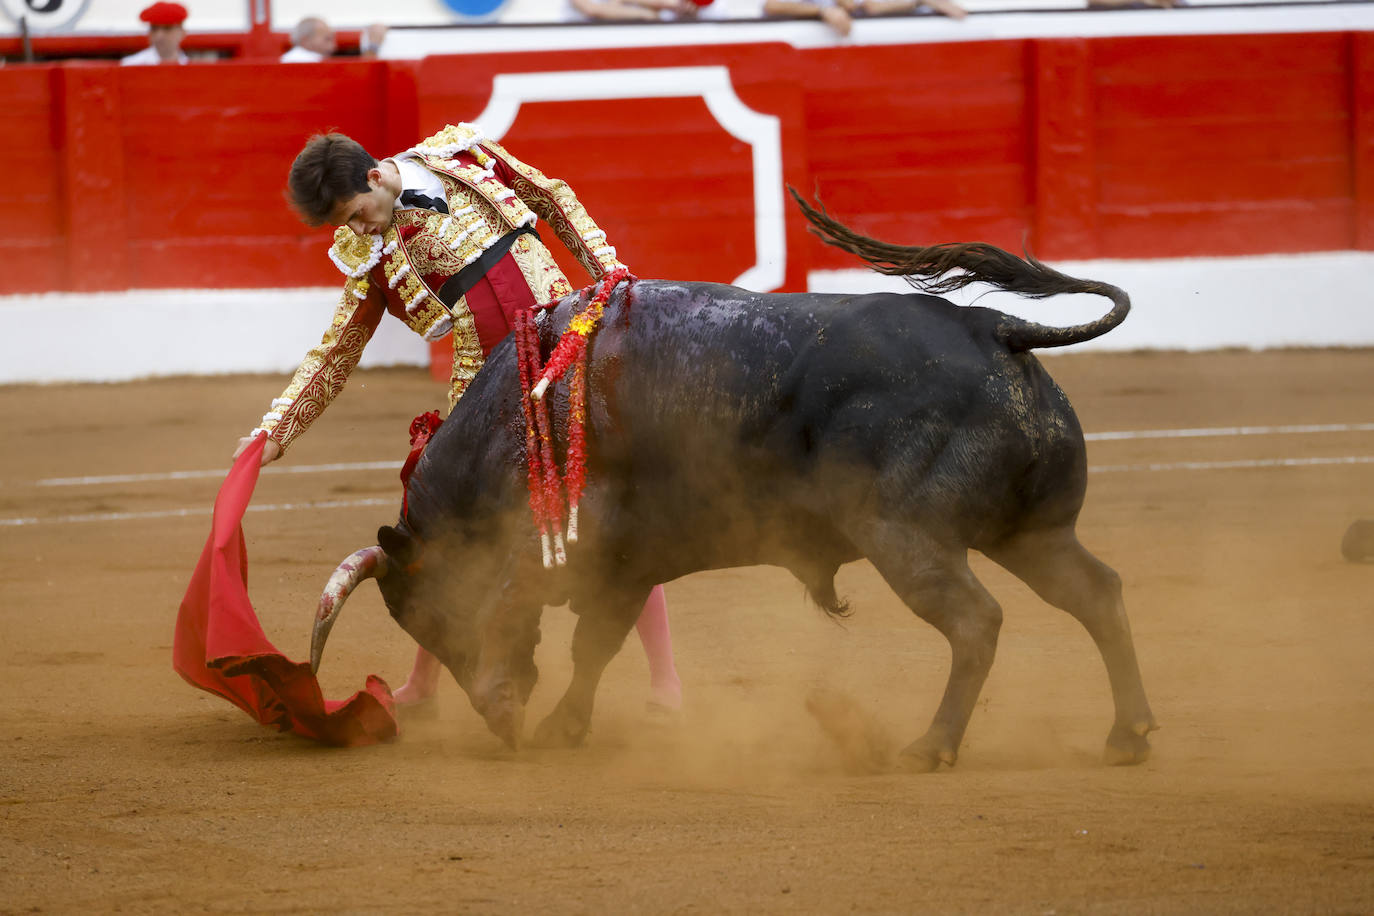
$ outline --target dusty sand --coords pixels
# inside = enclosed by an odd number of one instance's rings
[[[444,684],[437,718],[406,722],[399,742],[361,750],[331,750],[262,728],[222,700],[186,686],[169,668],[174,613],[206,535],[217,478],[39,487],[49,478],[218,468],[283,380],[242,376],[97,386],[0,388],[8,435],[0,460],[0,518],[37,517],[37,524],[0,525],[0,690],[0,912],[474,912],[1371,912],[1374,895],[1374,566],[1344,563],[1339,541],[1352,519],[1374,517],[1374,464],[1095,472],[1079,532],[1087,546],[1121,573],[1147,688],[1161,725],[1148,764],[1106,769],[1098,761],[1112,711],[1104,669],[1085,631],[980,557],[975,567],[1006,611],[998,658],[955,768],[928,775],[858,773],[805,709],[812,690],[859,710],[868,734],[899,747],[922,733],[937,704],[949,656],[941,636],[906,611],[865,563],[842,569],[839,588],[856,611],[843,625],[827,619],[784,572],[756,568],[697,575],[667,585],[687,708],[677,723],[646,715],[646,663],[633,639],[608,670],[588,746],[573,752],[504,751],[451,682]],[[1374,351],[1061,356],[1045,359],[1091,431],[1374,421]],[[394,505],[250,513],[251,591],[267,632],[289,656],[306,656],[312,607],[332,566],[396,515]],[[280,467],[401,459],[409,417],[441,403],[442,390],[419,371],[366,371]],[[1091,442],[1093,466],[1374,455],[1374,431]],[[368,585],[335,630],[322,678],[329,695],[347,695],[372,671],[399,684],[413,651]],[[400,497],[394,471],[264,475],[254,505]],[[548,711],[566,683],[571,614],[548,610],[530,722]],[[185,509],[195,515],[64,523],[66,515]]]

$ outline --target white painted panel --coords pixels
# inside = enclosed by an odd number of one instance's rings
[[[1069,275],[1114,283],[1131,295],[1133,309],[1124,324],[1099,339],[1075,347],[1084,350],[1183,349],[1374,346],[1374,254],[1361,252],[1333,252],[1302,255],[1154,260],[1061,262],[1051,265]],[[1102,297],[1079,295],[1029,301],[1000,291],[979,297],[977,287],[947,297],[956,302],[996,308],[1043,324],[1070,325],[1091,320],[1111,307]],[[808,288],[824,292],[911,291],[904,281],[859,268],[852,270],[814,272],[808,275]]]
[[[249,372],[290,372],[327,327],[338,292],[333,288],[283,291],[140,291],[100,294],[0,297],[0,383],[71,381],[115,381],[147,376]],[[1309,255],[1137,261],[1064,262],[1053,265],[1072,275],[1112,282],[1131,293],[1134,309],[1124,324],[1104,337],[1076,348],[1086,350],[1318,347],[1374,347],[1374,253],[1336,252]],[[977,299],[976,304],[1002,309],[1045,324],[1066,325],[1090,320],[1105,311],[1106,301],[1094,296],[1065,296],[1035,302],[995,292]],[[365,352],[362,365],[426,365],[429,351],[420,338],[388,315]],[[823,292],[908,291],[903,281],[857,269],[811,273],[810,289]],[[966,304],[976,297],[967,290],[951,298]]]
[[[309,348],[318,343],[329,323],[340,292],[337,288],[298,290],[166,290],[87,294],[54,294],[0,298],[0,321],[8,330],[0,339],[0,383],[74,381],[119,381],[148,376],[293,371]],[[362,366],[428,364],[428,345],[401,323],[388,315],[365,351]]]

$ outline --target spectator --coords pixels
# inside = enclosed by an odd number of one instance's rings
[[[1087,5],[1089,9],[1149,9],[1154,8],[1169,9],[1185,5],[1184,0],[1088,0]]]
[[[310,63],[323,61],[334,54],[337,44],[334,31],[322,18],[312,16],[301,19],[292,32],[292,47],[280,57],[280,62],[293,63]]]
[[[967,17],[967,11],[954,0],[837,0],[851,15],[864,16],[884,16],[911,13],[923,6],[935,12],[957,20]]]
[[[378,57],[383,42],[387,34],[388,28],[384,23],[374,23],[369,25],[360,33],[359,44],[359,53],[362,58],[372,59]]]
[[[569,0],[570,6],[568,20],[651,21],[688,21],[702,19],[721,18],[722,12],[709,0]]]
[[[763,11],[766,17],[819,18],[842,37],[850,34],[854,18],[895,15],[913,12],[922,6],[954,19],[963,19],[968,12],[954,0],[764,0]]]
[[[280,62],[294,63],[319,62],[327,59],[334,55],[337,48],[337,40],[334,30],[321,18],[312,16],[302,19],[292,31],[292,47],[280,57]],[[375,22],[361,31],[359,42],[359,55],[368,59],[376,58],[387,33],[387,25]]]
[[[187,9],[177,2],[157,2],[142,10],[138,18],[149,25],[149,47],[121,59],[121,65],[184,64],[188,62],[188,56],[180,49],[186,33],[183,24],[188,15]]]

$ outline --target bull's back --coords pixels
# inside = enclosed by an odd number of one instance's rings
[[[870,512],[876,499],[927,520],[956,520],[970,531],[1013,525],[1032,499],[1063,498],[1036,481],[1062,479],[1063,473],[1039,465],[1073,465],[1082,440],[1065,398],[1032,355],[1011,353],[996,337],[996,311],[958,307],[936,297],[920,295],[755,294],[725,286],[644,282],[636,285],[628,320],[610,321],[598,339],[594,378],[605,382],[601,403],[593,405],[603,459],[627,468],[654,469],[651,479],[630,475],[662,505],[703,505],[765,524],[784,514],[790,523],[837,521],[847,512]],[[617,433],[625,429],[657,431],[627,438]]]
[[[830,389],[870,389],[900,379],[910,391],[920,392],[947,369],[985,366],[994,323],[981,309],[961,309],[937,297],[915,294],[828,295],[824,294],[761,294],[717,284],[644,281],[636,284],[628,311],[609,316],[595,342],[593,378],[606,382],[615,411],[649,420],[669,419],[726,435],[745,434],[779,414],[815,405],[798,403],[808,379]],[[951,371],[940,384],[946,388],[977,373]]]

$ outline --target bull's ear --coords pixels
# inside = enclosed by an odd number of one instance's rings
[[[416,558],[418,551],[416,542],[409,534],[392,526],[381,526],[377,533],[378,544],[382,547],[390,559],[402,567],[410,566]]]

